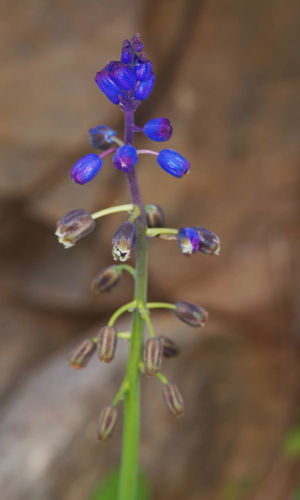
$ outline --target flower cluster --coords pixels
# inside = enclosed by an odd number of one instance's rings
[[[113,167],[125,173],[130,185],[141,154],[150,154],[155,156],[159,166],[174,177],[180,178],[191,170],[189,161],[173,149],[163,149],[158,152],[147,149],[136,149],[133,144],[133,134],[141,132],[149,139],[159,142],[165,142],[171,138],[173,129],[168,118],[154,118],[141,127],[134,124],[134,111],[151,93],[155,80],[151,62],[143,51],[143,44],[138,34],[123,43],[120,60],[110,62],[96,74],[95,80],[99,88],[112,103],[120,106],[125,118],[125,138],[132,138],[123,142],[111,128],[105,125],[99,125],[89,130],[90,145],[99,152],[85,155],[72,167],[71,176],[77,184],[84,184],[92,180],[102,167],[104,157],[111,155]],[[185,227],[178,229],[165,227],[165,217],[161,207],[153,202],[144,206],[139,197],[135,197],[132,193],[138,191],[137,183],[131,191],[132,203],[103,209],[92,214],[84,209],[72,210],[58,221],[56,231],[59,241],[67,248],[71,247],[95,228],[95,220],[109,214],[120,212],[126,212],[130,215],[116,230],[112,239],[112,258],[120,263],[108,266],[97,274],[92,282],[91,289],[97,294],[110,291],[120,282],[123,272],[129,272],[135,281],[142,280],[136,290],[145,290],[146,270],[142,275],[136,255],[138,273],[131,265],[125,264],[137,249],[142,236],[147,245],[147,240],[157,236],[162,239],[175,240],[182,254],[188,256],[199,252],[209,255],[219,255],[220,243],[218,236],[211,231],[199,226]],[[155,334],[149,311],[158,308],[171,309],[178,319],[192,327],[204,327],[209,313],[202,307],[183,300],[174,304],[162,302],[148,302],[145,296],[140,296],[137,291],[133,301],[123,305],[113,313],[107,324],[101,327],[95,337],[84,340],[71,356],[70,365],[76,369],[85,367],[93,354],[97,352],[100,362],[109,363],[114,359],[118,341],[124,339],[130,342],[136,333],[133,326],[131,333],[119,331],[115,325],[119,317],[126,312],[137,313],[147,326],[149,334],[147,339],[142,337],[140,346],[135,342],[138,348],[138,354],[143,350],[136,370],[150,377],[156,376],[161,380],[163,397],[171,413],[180,417],[184,411],[183,399],[176,384],[168,381],[161,371],[164,358],[171,358],[179,354],[179,348],[171,339]],[[98,439],[103,440],[110,436],[117,419],[116,405],[132,389],[126,375],[119,391],[110,405],[106,406],[101,412],[98,427]]]

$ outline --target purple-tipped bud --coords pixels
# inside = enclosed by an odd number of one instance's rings
[[[182,156],[177,152],[171,149],[165,149],[160,151],[159,155],[157,157],[157,161],[160,166],[168,173],[178,178],[182,177],[185,174],[190,170],[190,165],[189,161]]]
[[[220,249],[220,241],[217,235],[214,233],[204,228],[196,226],[194,226],[194,228],[198,233],[200,240],[199,247],[199,251],[209,255],[219,255]]]
[[[113,142],[112,137],[116,137],[116,132],[109,127],[104,125],[98,125],[98,126],[89,130],[89,138],[91,146],[102,151],[106,150],[110,147]]]
[[[144,348],[143,354],[144,368],[144,373],[148,376],[152,376],[156,374],[160,370],[162,363],[163,352],[163,348],[162,343],[159,338],[151,338],[146,341]]]
[[[73,181],[79,184],[84,184],[88,182],[93,179],[102,167],[102,159],[96,154],[91,153],[85,156],[78,161],[73,167],[71,171],[71,174]]]
[[[116,152],[113,157],[113,163],[116,168],[124,172],[129,172],[133,169],[136,164],[138,160],[137,150],[131,145],[128,144],[121,146]]]
[[[161,336],[157,338],[159,338],[162,344],[163,350],[163,356],[167,358],[171,358],[177,356],[179,353],[179,349],[176,343],[172,340],[166,337],[162,336]]]
[[[167,141],[171,136],[173,130],[170,121],[166,118],[156,118],[158,119],[153,119],[146,123],[143,129],[145,135],[149,138],[155,141],[162,142]]]
[[[176,384],[173,383],[163,384],[162,390],[163,396],[169,410],[174,416],[179,417],[183,415],[184,411],[184,404],[182,396]]]
[[[153,88],[155,81],[155,77],[153,73],[152,73],[150,77],[145,80],[140,82],[135,89],[134,94],[135,99],[142,101],[148,98]]]
[[[155,204],[148,204],[144,206],[146,214],[147,222],[147,226],[150,228],[154,228],[163,227],[165,224],[165,219],[164,214],[162,209],[159,205]]]
[[[111,436],[114,427],[117,419],[117,411],[114,407],[110,406],[107,406],[101,411],[99,419],[97,432],[98,438],[100,441],[104,441],[109,437]]]
[[[92,340],[88,339],[85,339],[72,354],[69,360],[69,365],[74,369],[80,369],[85,367],[89,361],[96,349],[96,345]]]
[[[117,339],[117,333],[114,327],[108,326],[104,326],[99,330],[98,337],[98,344],[97,351],[100,361],[107,363],[111,362],[113,359],[115,354]]]
[[[144,46],[143,42],[141,40],[141,35],[138,33],[132,37],[131,42],[132,47],[135,52],[138,52],[142,50]]]
[[[125,40],[122,45],[121,58],[121,62],[128,64],[132,63],[133,53],[133,52],[130,41],[129,40]]]
[[[112,242],[112,252],[114,260],[119,260],[123,262],[129,259],[133,250],[134,250],[137,238],[137,234],[135,226],[130,222],[126,221],[117,230],[114,235]]]
[[[125,91],[131,90],[135,87],[136,81],[135,75],[133,71],[125,64],[119,61],[113,61],[108,63],[105,68],[108,72],[111,78],[119,88]]]
[[[122,95],[122,90],[115,82],[111,77],[109,73],[105,68],[96,74],[95,79],[96,83],[100,89],[113,104],[119,104],[120,100],[120,96]]]
[[[75,245],[78,240],[86,236],[92,232],[95,226],[95,222],[90,214],[87,210],[83,209],[75,209],[64,216],[57,222],[57,226],[55,234],[58,238],[59,242],[63,244],[65,248],[69,248]]]
[[[143,62],[141,61],[134,66],[135,75],[137,81],[144,81],[150,78],[152,74],[152,62],[148,61]]]
[[[92,291],[96,294],[98,294],[101,292],[107,292],[116,285],[120,280],[122,272],[118,266],[112,265],[107,267],[98,273],[92,281],[91,286]]]
[[[189,256],[194,253],[199,249],[199,245],[200,239],[198,232],[193,228],[188,227],[184,227],[184,228],[179,229],[177,238],[178,246],[183,254]]]
[[[203,327],[208,317],[208,313],[205,309],[200,306],[187,302],[178,302],[174,311],[176,315],[180,320],[189,325],[193,327]]]

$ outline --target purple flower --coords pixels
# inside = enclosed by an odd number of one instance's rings
[[[73,181],[79,184],[84,184],[88,182],[94,178],[102,166],[102,159],[96,154],[88,154],[79,160],[73,167],[71,171],[71,174]]]
[[[150,94],[154,85],[155,79],[153,72],[149,78],[145,80],[140,82],[137,86],[134,92],[134,95],[135,99],[142,101],[146,99]]]
[[[119,61],[112,61],[106,65],[105,69],[108,71],[110,76],[117,86],[122,90],[126,91],[131,90],[135,87],[136,81],[135,75],[131,68],[125,64]]]
[[[199,247],[200,238],[198,233],[194,228],[188,227],[183,227],[185,228],[181,228],[178,232],[178,236],[177,243],[178,241],[178,246],[183,254],[188,256],[198,251]]]
[[[97,73],[95,77],[95,81],[100,89],[112,103],[117,104],[119,104],[121,95],[121,90],[120,88],[114,81],[111,77],[109,73],[105,68]]]
[[[146,80],[150,78],[152,74],[152,63],[149,61],[142,62],[142,61],[137,63],[134,67],[135,74],[136,78],[138,81],[142,81]]]
[[[199,247],[199,251],[208,255],[219,255],[220,249],[220,241],[217,235],[214,233],[202,227],[195,226],[193,230],[196,230],[199,236],[200,240]]]
[[[171,149],[165,149],[160,151],[159,155],[157,157],[157,161],[160,166],[168,173],[178,178],[182,177],[185,174],[190,170],[190,165],[189,161],[182,156],[177,152]]]
[[[163,142],[168,140],[171,136],[173,130],[170,121],[166,118],[156,118],[158,119],[153,119],[146,123],[143,129],[145,135],[149,138],[155,141]]]
[[[116,152],[113,157],[113,163],[116,168],[124,172],[128,172],[132,170],[137,162],[138,160],[138,156],[135,148],[131,145],[122,145]]]
[[[116,136],[116,132],[109,127],[104,125],[98,125],[98,126],[89,130],[89,138],[91,146],[95,148],[103,151],[109,148],[110,146],[113,142],[111,138]]]

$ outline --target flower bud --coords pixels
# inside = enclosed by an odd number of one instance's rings
[[[121,62],[128,64],[132,63],[133,56],[133,52],[130,41],[129,40],[125,40],[122,45],[121,58]]]
[[[138,81],[142,81],[146,80],[150,78],[152,73],[152,63],[149,61],[142,62],[142,61],[137,64],[134,67],[135,74],[137,82]]]
[[[167,358],[169,358],[177,356],[179,353],[179,349],[176,343],[172,340],[166,337],[162,336],[158,337],[162,344],[163,350],[163,356]]]
[[[104,362],[108,363],[113,360],[115,353],[116,346],[117,340],[117,333],[114,327],[109,326],[105,326],[100,329],[98,335],[98,344],[97,351],[99,359]]]
[[[96,275],[91,284],[91,288],[94,293],[98,294],[101,292],[107,292],[119,282],[121,277],[122,271],[118,266],[112,265],[105,268]]]
[[[160,369],[162,364],[163,348],[162,343],[159,338],[151,338],[146,341],[144,348],[143,354],[144,368],[144,373],[148,376],[152,376],[156,374]]]
[[[135,99],[142,101],[146,99],[147,99],[151,92],[154,85],[155,79],[153,72],[150,77],[138,83],[137,87],[135,88],[134,95]]]
[[[72,368],[77,369],[83,368],[86,366],[96,349],[96,344],[91,340],[86,338],[72,354],[69,360],[69,364]]]
[[[199,244],[200,238],[198,232],[193,228],[187,227],[185,227],[180,229],[179,228],[177,240],[178,246],[183,254],[188,256],[196,252],[199,248]]]
[[[112,242],[112,253],[114,260],[119,260],[123,262],[129,259],[131,255],[132,251],[135,247],[136,242],[137,238],[137,234],[135,226],[130,222],[126,221],[117,230],[114,235]]]
[[[125,91],[132,90],[136,84],[136,80],[134,72],[125,64],[119,61],[112,61],[106,65],[105,69],[108,71],[110,76],[115,83],[118,87]]]
[[[157,161],[160,166],[168,173],[178,178],[182,177],[185,174],[190,170],[190,165],[189,161],[182,156],[177,152],[171,149],[162,149],[157,157]]]
[[[128,144],[121,146],[115,153],[113,157],[113,163],[116,168],[124,172],[130,172],[134,167],[138,160],[137,150],[131,145]]]
[[[155,204],[148,204],[144,206],[146,214],[147,222],[147,226],[151,228],[162,227],[165,225],[165,219],[164,214],[162,209],[159,205]]]
[[[208,312],[200,306],[187,302],[182,302],[178,302],[174,311],[177,317],[185,323],[191,326],[196,327],[203,327],[208,317]]]
[[[92,153],[85,156],[78,161],[73,167],[71,171],[71,174],[73,181],[79,184],[84,184],[88,182],[94,178],[102,166],[102,159],[96,154]]]
[[[115,82],[111,77],[107,69],[103,69],[96,74],[95,79],[96,83],[100,89],[113,104],[119,104],[120,100],[120,96],[122,95],[122,90]]]
[[[109,127],[104,125],[99,125],[89,130],[89,138],[91,146],[102,151],[106,150],[110,147],[113,142],[112,137],[116,136],[116,132]]]
[[[182,396],[176,384],[174,383],[167,383],[169,384],[164,384],[162,388],[163,396],[169,410],[174,416],[179,417],[183,415],[184,411],[184,404]]]
[[[116,408],[111,406],[107,406],[101,411],[99,419],[97,432],[99,441],[105,441],[107,438],[111,436],[114,427],[117,419],[117,412]]]
[[[194,229],[198,232],[200,240],[199,245],[199,251],[209,255],[219,255],[220,249],[220,241],[217,235],[210,231],[204,228],[196,226],[194,226]]]
[[[144,134],[149,138],[155,141],[162,142],[167,141],[171,136],[173,130],[170,121],[166,118],[156,118],[158,119],[153,119],[146,123],[143,129]]]
[[[59,242],[63,244],[65,248],[73,247],[77,241],[92,232],[95,226],[95,222],[91,215],[87,210],[83,209],[75,209],[64,216],[57,222],[57,226],[55,234],[58,238]]]

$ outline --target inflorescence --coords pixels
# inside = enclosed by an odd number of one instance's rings
[[[178,346],[170,339],[163,336],[156,336],[151,321],[149,311],[156,308],[170,308],[180,320],[193,327],[203,327],[209,314],[200,306],[184,301],[173,304],[157,302],[147,302],[146,306],[133,300],[116,310],[106,325],[101,327],[94,338],[84,340],[71,356],[70,365],[75,369],[85,367],[96,350],[100,361],[107,363],[113,361],[118,339],[124,339],[130,342],[131,332],[119,332],[114,323],[125,312],[137,310],[147,325],[150,337],[145,341],[140,361],[140,371],[148,376],[157,376],[162,383],[163,396],[170,411],[176,416],[183,415],[183,399],[176,384],[169,382],[161,372],[163,357],[169,358],[176,356],[179,352]],[[95,227],[95,220],[105,215],[121,212],[129,213],[129,217],[116,231],[112,240],[112,251],[113,259],[122,262],[105,268],[92,280],[92,289],[96,294],[107,292],[119,283],[123,272],[129,272],[135,280],[135,269],[124,262],[131,258],[136,246],[138,237],[136,226],[137,219],[141,214],[141,208],[129,202],[129,204],[106,208],[92,214],[84,209],[74,209],[57,222],[56,235],[65,248],[72,247],[80,239],[88,235]],[[176,178],[180,178],[191,170],[189,161],[173,149],[163,149],[159,152],[146,149],[137,149],[131,144],[124,143],[111,128],[105,125],[99,125],[89,130],[90,145],[99,152],[85,155],[72,168],[71,175],[74,182],[84,184],[94,179],[102,167],[104,158],[109,155],[115,168],[127,174],[137,167],[141,154],[150,154],[156,157],[157,163],[162,169]],[[112,103],[119,106],[124,113],[128,109],[135,111],[141,102],[148,98],[152,90],[155,80],[151,62],[143,51],[143,44],[139,35],[135,35],[132,39],[124,41],[120,60],[110,62],[96,74],[95,81],[100,89]],[[147,223],[146,233],[148,238],[158,237],[162,239],[177,240],[177,244],[183,255],[190,256],[198,251],[208,255],[218,255],[220,250],[219,238],[212,232],[202,227],[196,226],[177,229],[165,227],[165,218],[161,207],[155,204],[149,204],[142,207]],[[171,138],[173,129],[168,118],[154,118],[141,127],[132,124],[133,133],[143,132],[146,137],[157,142],[165,142]],[[105,440],[111,433],[117,418],[116,404],[121,400],[128,389],[126,379],[110,405],[101,411],[98,427],[98,439]]]

